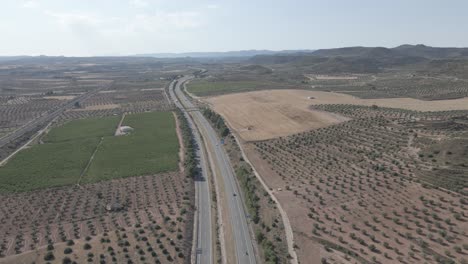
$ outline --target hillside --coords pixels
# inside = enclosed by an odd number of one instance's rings
[[[256,64],[271,64],[286,65],[315,73],[372,73],[381,72],[384,68],[409,67],[418,69],[420,73],[435,74],[444,74],[451,73],[456,76],[464,76],[466,71],[466,67],[468,60],[468,48],[443,48],[431,47],[423,45],[402,45],[394,48],[374,47],[350,47],[331,49],[322,49],[309,53],[278,54],[270,55],[256,55],[249,59],[249,63]]]

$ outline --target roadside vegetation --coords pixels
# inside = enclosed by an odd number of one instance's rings
[[[249,164],[244,161],[241,154],[240,149],[235,140],[234,136],[230,134],[229,128],[225,125],[225,121],[220,115],[208,108],[206,108],[202,111],[216,129],[219,136],[224,137],[224,145],[235,170],[236,176],[241,188],[245,206],[249,215],[250,223],[253,227],[261,258],[264,262],[269,264],[278,263],[284,263],[288,262],[289,255],[287,249],[283,223],[279,212],[275,204],[256,177],[253,172]]]
[[[208,108],[203,108],[202,111],[203,115],[210,121],[221,136],[222,137],[226,137],[229,133],[230,132],[228,127],[227,127],[223,118],[217,113]]]
[[[192,177],[196,174],[197,162],[196,158],[195,141],[193,137],[192,131],[189,126],[189,124],[184,114],[178,109],[176,113],[178,118],[182,135],[184,146],[185,154],[184,152],[185,157],[184,164],[185,172],[188,177]]]

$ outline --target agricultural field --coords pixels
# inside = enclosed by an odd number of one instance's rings
[[[178,171],[153,175],[126,178],[78,186],[57,188],[12,194],[0,194],[3,204],[0,210],[0,263],[62,263],[67,261],[81,263],[119,263],[123,261],[137,263],[147,262],[158,263],[187,263],[190,251],[193,221],[192,211],[193,181]]]
[[[99,138],[85,138],[65,142],[41,144],[22,150],[11,159],[4,166],[0,167],[0,192],[14,192],[29,191],[42,188],[76,184],[82,172],[99,141]]]
[[[307,89],[305,82],[306,78],[302,74],[298,74],[293,71],[277,72],[267,67],[256,65],[234,64],[221,64],[208,67],[208,74],[199,78],[190,81],[187,85],[187,90],[191,93],[197,96],[213,96],[232,93],[236,93],[260,90],[279,89]]]
[[[291,90],[269,90],[225,95],[206,98],[204,100],[218,112],[226,118],[232,128],[236,130],[243,139],[247,141],[269,139],[293,134],[327,126],[345,121],[350,118],[338,113],[324,111],[309,106],[344,104],[349,105],[390,108],[420,111],[445,111],[458,109],[463,110],[468,110],[468,98],[449,100],[426,101],[408,98],[362,99],[347,94],[289,89]]]
[[[114,116],[113,117],[80,119],[78,120],[68,122],[51,130],[47,134],[43,139],[44,142],[49,143],[55,143],[65,141],[69,141],[86,138],[98,138],[106,136],[112,136],[114,133],[120,119],[120,117]]]
[[[434,263],[466,263],[466,233],[468,229],[466,211],[466,191],[468,187],[468,176],[466,151],[465,147],[449,148],[457,144],[467,145],[467,111],[420,112],[390,108],[335,104],[311,106],[316,110],[348,116],[351,120],[326,127],[274,139],[245,143],[249,158],[283,204],[293,227],[299,258],[302,262],[322,256],[314,261],[332,263],[413,263],[417,262]]]
[[[236,93],[249,91],[263,89],[270,89],[278,84],[273,83],[257,81],[223,81],[219,82],[207,81],[192,81],[188,86],[188,91],[198,96],[210,96],[223,94],[230,93]]]
[[[235,94],[212,97],[205,99],[213,108],[217,112],[224,116],[231,127],[236,130],[243,139],[248,141],[269,139],[305,131],[315,128],[325,127],[329,125],[339,123],[348,120],[346,117],[322,111],[311,111],[309,108],[311,101],[307,96],[308,91],[292,90],[270,90]]]
[[[308,83],[312,86],[312,90],[331,91],[341,93],[345,93],[356,96],[360,98],[402,98],[406,97],[424,100],[433,100],[454,99],[468,97],[468,80],[449,76],[430,76],[423,74],[403,71],[397,72],[390,72],[375,74],[357,74],[348,76],[344,75],[331,76],[323,75],[306,75],[309,79]]]
[[[102,180],[139,175],[143,175],[177,170],[179,145],[176,130],[174,117],[171,112],[152,112],[145,113],[126,115],[122,125],[130,126],[135,130],[128,135],[113,137],[105,137],[100,145],[88,170],[83,178],[83,182],[93,182]]]
[[[121,118],[116,116],[76,120],[52,129],[43,139],[44,144],[38,144],[21,151],[2,167],[0,167],[0,190],[4,192],[29,191],[36,189],[82,183],[89,183],[116,178],[153,174],[177,170],[179,144],[177,139],[174,116],[171,112],[151,112],[126,115],[123,124],[135,128],[133,134],[115,137],[114,133]]]
[[[76,119],[120,115],[125,112],[171,111],[173,106],[167,100],[164,89],[175,75],[186,72],[178,67],[178,73],[171,72],[177,67],[172,63],[163,64],[156,59],[142,58],[27,58],[22,60],[0,61],[0,137],[4,137],[18,129],[41,117],[46,117],[58,109],[63,109],[63,113],[58,118],[58,122],[65,122]],[[32,126],[28,132],[8,143],[0,146],[0,159],[4,159],[16,149],[29,140],[33,135],[48,124],[42,123],[37,126]],[[67,106],[74,98],[98,91],[98,93],[79,102],[71,107]]]
[[[179,145],[172,106],[167,99],[164,88],[177,75],[186,73],[185,68],[171,62],[165,63],[149,58],[51,58],[45,57],[0,62],[0,138],[27,124],[60,109],[64,109],[58,116],[38,125],[0,148],[0,156],[2,160],[29,140],[40,130],[51,124],[45,133],[27,145],[0,168],[0,263],[187,263],[190,258],[193,224],[193,180],[178,168]],[[122,118],[122,125],[134,127],[133,134],[114,136]],[[68,102],[87,93],[94,93],[74,104]]]
[[[186,263],[190,257],[193,220],[193,180],[178,170],[179,146],[173,112],[150,112],[125,115],[121,124],[135,129],[128,135],[113,136],[121,120],[121,116],[81,119],[59,124],[40,139],[40,143],[22,150],[0,169],[1,190],[0,199],[6,203],[0,210],[0,263],[60,263],[70,261],[85,263],[126,261],[135,263],[148,261],[158,263]]]

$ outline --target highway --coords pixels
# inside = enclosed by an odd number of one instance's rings
[[[252,264],[256,263],[256,259],[247,221],[248,216],[245,210],[240,189],[235,178],[236,177],[228,156],[220,142],[220,140],[212,126],[200,111],[191,111],[190,115],[193,119],[205,141],[209,142],[207,152],[211,154],[215,168],[212,168],[213,174],[219,173],[221,177],[225,193],[228,215],[234,235],[234,241],[226,241],[226,243],[234,243],[237,263],[247,264],[248,263]],[[175,93],[183,105],[185,109],[195,109],[195,107],[188,99],[181,89],[184,82],[192,78],[190,75],[179,79],[175,87]]]
[[[75,98],[60,106],[56,110],[52,109],[39,117],[27,123],[13,132],[8,134],[0,139],[0,148],[13,141],[17,139],[26,133],[35,130],[39,130],[39,127],[44,126],[62,113],[67,109],[73,107],[75,103],[85,100],[99,92],[99,91],[109,87],[106,85],[101,88],[89,92],[76,97]]]
[[[174,92],[174,88],[176,81],[173,81],[170,85],[169,93],[171,99],[179,109],[181,109],[188,121],[190,127],[193,132],[194,137],[197,147],[196,154],[199,161],[199,166],[200,172],[195,179],[195,203],[196,207],[195,218],[196,239],[195,252],[195,263],[200,264],[209,264],[213,263],[213,256],[212,251],[213,247],[212,240],[212,220],[211,209],[210,184],[208,178],[208,160],[202,147],[203,143],[200,135],[190,115],[189,115],[176,96]]]

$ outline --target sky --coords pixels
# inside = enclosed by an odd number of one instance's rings
[[[151,53],[243,50],[258,49],[281,50],[330,48],[350,46],[376,46],[393,47],[403,44],[423,44],[435,46],[468,47],[468,0],[394,0],[390,1],[368,0],[201,0],[0,0],[0,56],[20,55],[111,56]]]

